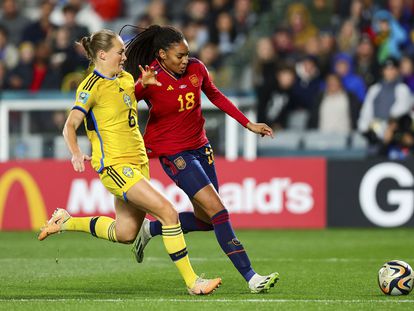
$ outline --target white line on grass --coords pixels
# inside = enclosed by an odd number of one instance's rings
[[[57,299],[37,298],[7,299],[1,298],[0,302],[73,302],[112,302],[116,303],[131,302],[169,302],[192,303],[200,303],[198,302],[206,303],[210,302],[219,303],[288,303],[312,303],[335,304],[349,303],[353,304],[370,303],[383,303],[387,304],[402,303],[414,304],[414,300],[409,300],[391,299],[387,300],[381,299],[365,299],[367,300],[359,299],[316,299],[190,299],[178,299],[168,298],[152,299],[148,298],[142,299],[95,299],[73,298],[61,298]]]
[[[250,260],[256,262],[311,262],[334,263],[364,262],[382,262],[388,259],[380,258],[338,258],[335,257],[331,258],[300,258],[302,259],[294,258],[255,258]],[[22,261],[50,261],[52,258],[0,258],[0,262],[6,262],[13,261],[11,262]],[[217,257],[213,258],[209,257],[191,257],[191,261],[200,262],[224,261],[228,261],[228,257]],[[89,257],[67,258],[63,256],[59,258],[67,262],[74,261],[95,261],[99,258],[93,257],[94,258]],[[100,257],[99,260],[108,261],[131,261],[131,258],[109,257]],[[146,261],[151,262],[170,262],[170,259],[163,257],[146,257]],[[405,261],[414,261],[414,258],[404,258]]]

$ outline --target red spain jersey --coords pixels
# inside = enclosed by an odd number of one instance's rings
[[[244,128],[249,121],[239,109],[223,94],[217,89],[210,79],[208,71],[204,64],[196,58],[190,58],[186,71],[183,75],[178,76],[168,70],[156,60],[151,65],[158,72],[157,79],[163,86],[150,85],[144,89],[140,82],[135,85],[136,100],[145,100],[149,107],[149,117],[144,135],[144,140],[148,156],[155,157],[166,155],[172,155],[187,150],[197,149],[208,143],[204,126],[205,120],[202,114],[201,105],[201,91],[205,94],[214,105],[238,121]]]

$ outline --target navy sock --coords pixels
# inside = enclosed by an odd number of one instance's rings
[[[206,223],[199,219],[194,216],[196,215],[192,212],[182,212],[178,214],[181,226],[183,233],[195,231],[208,231],[213,230],[213,225]],[[150,230],[151,236],[156,236],[162,234],[162,224],[158,221],[152,221],[150,224]]]
[[[228,212],[226,209],[224,209],[216,214],[211,218],[215,233],[218,241],[222,249],[230,259],[240,274],[244,277],[246,281],[249,281],[255,273],[251,266],[251,264],[246,252],[245,251],[243,246],[240,242],[236,237],[231,225]]]

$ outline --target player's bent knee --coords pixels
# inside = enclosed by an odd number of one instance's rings
[[[135,241],[138,231],[134,230],[116,230],[116,237],[118,242],[120,243],[127,244],[131,244]]]
[[[220,203],[216,204],[212,204],[202,205],[201,207],[202,209],[210,218],[217,214],[219,212],[225,209],[225,207],[223,204],[219,204]]]
[[[117,236],[117,241],[120,243],[127,244],[131,244],[135,241],[136,237],[137,236],[127,235],[122,235],[118,237]]]
[[[160,216],[159,214],[160,222],[164,225],[174,225],[178,223],[178,214],[174,207],[171,203],[168,202],[168,203],[163,206],[161,210],[162,212]]]

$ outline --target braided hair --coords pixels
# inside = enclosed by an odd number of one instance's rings
[[[126,53],[127,59],[124,65],[125,70],[132,74],[136,81],[140,74],[139,65],[145,67],[145,65],[150,65],[154,59],[158,58],[160,49],[168,50],[172,44],[179,43],[185,39],[183,33],[171,26],[152,25],[139,33],[126,44]]]

